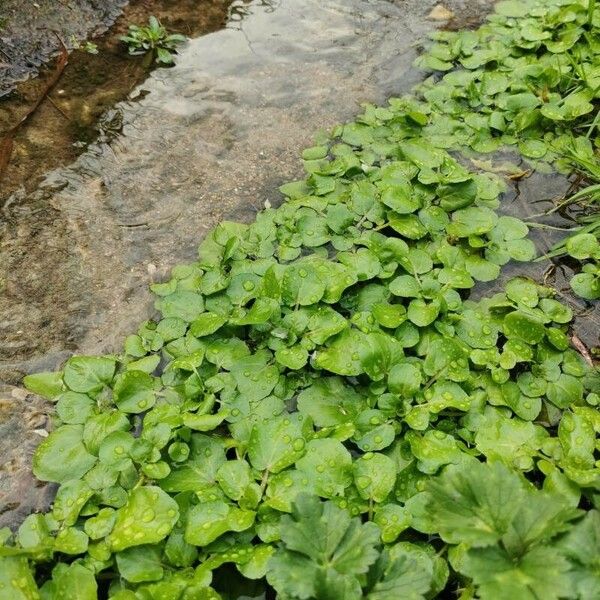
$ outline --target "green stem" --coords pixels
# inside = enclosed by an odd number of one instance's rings
[[[390,223],[388,222],[386,222],[381,225],[372,229],[372,231],[379,231],[383,229],[384,229],[390,225]]]
[[[597,113],[586,134],[586,138],[588,139],[590,138],[593,131],[597,126],[600,121],[600,109]]]
[[[588,0],[588,8],[587,21],[587,25],[591,27],[592,25],[593,17],[595,8],[596,0]]]
[[[260,497],[262,498],[266,489],[268,483],[269,471],[270,470],[266,469],[263,474],[260,485]]]
[[[561,227],[553,226],[541,223],[533,222],[529,223],[528,222],[528,226],[533,228],[553,230],[560,231],[572,231],[573,227]]]

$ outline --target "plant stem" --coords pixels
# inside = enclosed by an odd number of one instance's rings
[[[266,489],[268,483],[269,471],[270,470],[266,469],[263,474],[263,476],[260,485],[260,497],[262,498]]]
[[[588,8],[587,21],[587,25],[591,27],[592,25],[593,17],[595,8],[596,0],[588,0]]]

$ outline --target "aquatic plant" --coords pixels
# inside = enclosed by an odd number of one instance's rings
[[[439,71],[407,97],[391,100],[388,107],[366,106],[364,114],[302,152],[307,178],[281,186],[287,199],[279,208],[263,210],[252,224],[223,222],[200,244],[198,261],[174,268],[170,280],[152,286],[162,319],[145,322],[118,355],[71,357],[60,372],[28,375],[26,387],[56,403],[56,426],[36,451],[32,468],[38,479],[60,485],[50,513],[29,515],[13,537],[5,530],[0,555],[0,584],[16,598],[145,600],[226,599],[236,580],[274,591],[283,599],[387,600],[432,598],[458,590],[462,599],[596,599],[600,594],[599,377],[569,344],[570,308],[556,299],[554,291],[522,276],[509,281],[502,292],[475,302],[468,295],[477,282],[494,281],[507,261],[531,261],[536,254],[524,221],[497,213],[505,183],[495,174],[470,170],[448,150],[482,152],[513,144],[540,169],[552,162],[569,169],[561,149],[583,137],[594,147],[594,99],[587,86],[598,66],[595,37],[589,31],[598,24],[598,11],[568,0],[548,2],[501,2],[487,24],[475,32],[440,33],[420,64]],[[589,239],[569,243],[581,259]]]
[[[129,25],[127,34],[118,38],[127,45],[129,54],[136,55],[151,53],[157,62],[165,64],[172,64],[174,60],[173,56],[176,51],[176,47],[185,41],[186,37],[180,34],[169,34],[164,26],[162,26],[156,17],[150,16],[148,22],[148,26]]]

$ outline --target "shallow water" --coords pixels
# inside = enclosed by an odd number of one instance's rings
[[[319,128],[327,128],[356,114],[362,101],[383,102],[387,97],[408,91],[421,76],[411,68],[418,40],[440,23],[426,19],[435,3],[376,0],[291,0],[234,2],[227,29],[189,41],[173,69],[158,69],[123,102],[114,107],[122,124],[121,132],[110,141],[93,144],[72,165],[51,172],[33,193],[13,193],[4,206],[0,226],[0,381],[5,384],[0,403],[0,452],[6,458],[0,480],[0,525],[17,522],[20,516],[47,503],[52,490],[35,487],[29,471],[30,455],[47,420],[48,406],[33,400],[17,386],[25,373],[56,368],[71,353],[113,352],[140,321],[154,314],[148,284],[163,277],[174,264],[193,259],[198,241],[221,219],[249,220],[266,202],[279,202],[278,185],[301,175],[300,152]],[[455,25],[480,19],[487,0],[447,3],[456,15]]]
[[[57,366],[69,351],[91,352],[111,350],[141,317],[152,314],[146,285],[154,278],[161,278],[175,262],[192,259],[199,239],[222,218],[250,219],[266,200],[278,202],[277,185],[300,174],[299,151],[320,127],[329,127],[357,112],[362,101],[379,101],[409,89],[419,76],[411,68],[416,42],[434,24],[425,18],[434,2],[408,4],[390,2],[291,0],[235,3],[229,28],[191,41],[182,52],[175,69],[159,69],[133,93],[131,101],[116,105],[123,132],[110,142],[92,145],[73,165],[50,173],[40,187],[31,194],[12,194],[3,210],[0,314],[4,315],[0,330],[5,342],[0,349],[0,379],[14,384],[25,372]]]

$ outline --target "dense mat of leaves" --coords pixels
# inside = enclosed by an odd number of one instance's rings
[[[27,376],[28,388],[56,402],[56,428],[39,446],[32,465],[38,479],[60,484],[51,512],[29,516],[13,537],[5,530],[0,555],[0,590],[16,599],[208,600],[275,590],[280,599],[385,600],[435,598],[458,590],[464,599],[594,599],[600,597],[600,422],[598,377],[569,345],[570,308],[556,299],[553,291],[521,276],[510,281],[503,292],[474,302],[468,292],[477,283],[495,280],[505,262],[533,260],[536,252],[523,221],[496,213],[504,183],[494,174],[470,171],[446,149],[491,149],[515,142],[526,156],[557,158],[557,142],[592,150],[592,140],[575,136],[595,99],[575,75],[599,68],[591,32],[600,12],[588,14],[585,4],[558,2],[531,3],[528,17],[519,17],[524,2],[502,2],[489,23],[476,32],[444,33],[422,62],[426,67],[450,71],[441,81],[427,80],[411,97],[392,100],[388,108],[368,107],[364,115],[303,153],[308,178],[282,187],[288,199],[280,208],[263,210],[251,225],[223,222],[200,245],[198,262],[174,268],[170,281],[153,286],[160,318],[143,324],[118,356],[73,356],[60,372]],[[572,242],[576,253],[587,247],[587,239]]]

